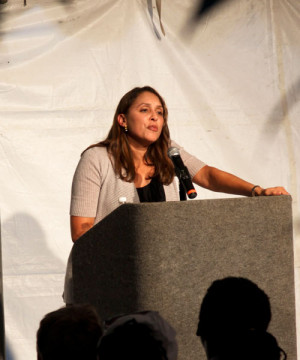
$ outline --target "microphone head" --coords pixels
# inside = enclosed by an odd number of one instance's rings
[[[171,158],[173,156],[180,156],[180,153],[178,148],[174,147],[170,147],[168,150],[168,157]]]
[[[193,188],[194,189],[190,189],[187,193],[187,194],[190,199],[193,199],[197,197],[197,193],[195,189]]]

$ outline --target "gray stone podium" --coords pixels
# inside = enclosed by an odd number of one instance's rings
[[[103,320],[118,314],[146,310],[156,310],[176,329],[179,348],[179,360],[205,359],[205,354],[196,332],[200,305],[207,289],[214,280],[230,276],[238,276],[250,279],[266,292],[270,299],[272,310],[272,318],[269,330],[277,339],[280,345],[288,355],[288,360],[296,360],[295,299],[291,200],[291,196],[243,198],[160,203],[127,204],[122,205],[80,238],[74,245],[72,252],[74,297],[75,303],[90,303],[96,306]]]

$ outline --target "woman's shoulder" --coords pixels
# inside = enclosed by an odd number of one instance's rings
[[[105,146],[101,146],[95,145],[97,146],[92,146],[88,148],[85,150],[84,151],[81,156],[87,158],[97,158],[108,157],[108,154],[107,149]]]
[[[85,164],[98,168],[102,168],[102,169],[106,168],[111,165],[111,160],[107,151],[107,148],[103,146],[92,146],[84,151],[81,156],[80,161],[81,164]]]
[[[183,147],[173,140],[171,138],[170,142],[170,146],[173,147],[175,147],[179,149],[182,149]]]

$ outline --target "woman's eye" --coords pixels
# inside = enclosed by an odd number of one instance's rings
[[[142,111],[140,112],[146,112],[148,110],[145,108],[140,110]]]
[[[161,111],[156,112],[159,113],[157,114],[163,116],[163,112]]]

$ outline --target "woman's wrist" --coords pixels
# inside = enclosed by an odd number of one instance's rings
[[[261,186],[257,185],[254,185],[251,190],[251,195],[252,197],[259,196],[263,196],[264,194],[264,190]]]

